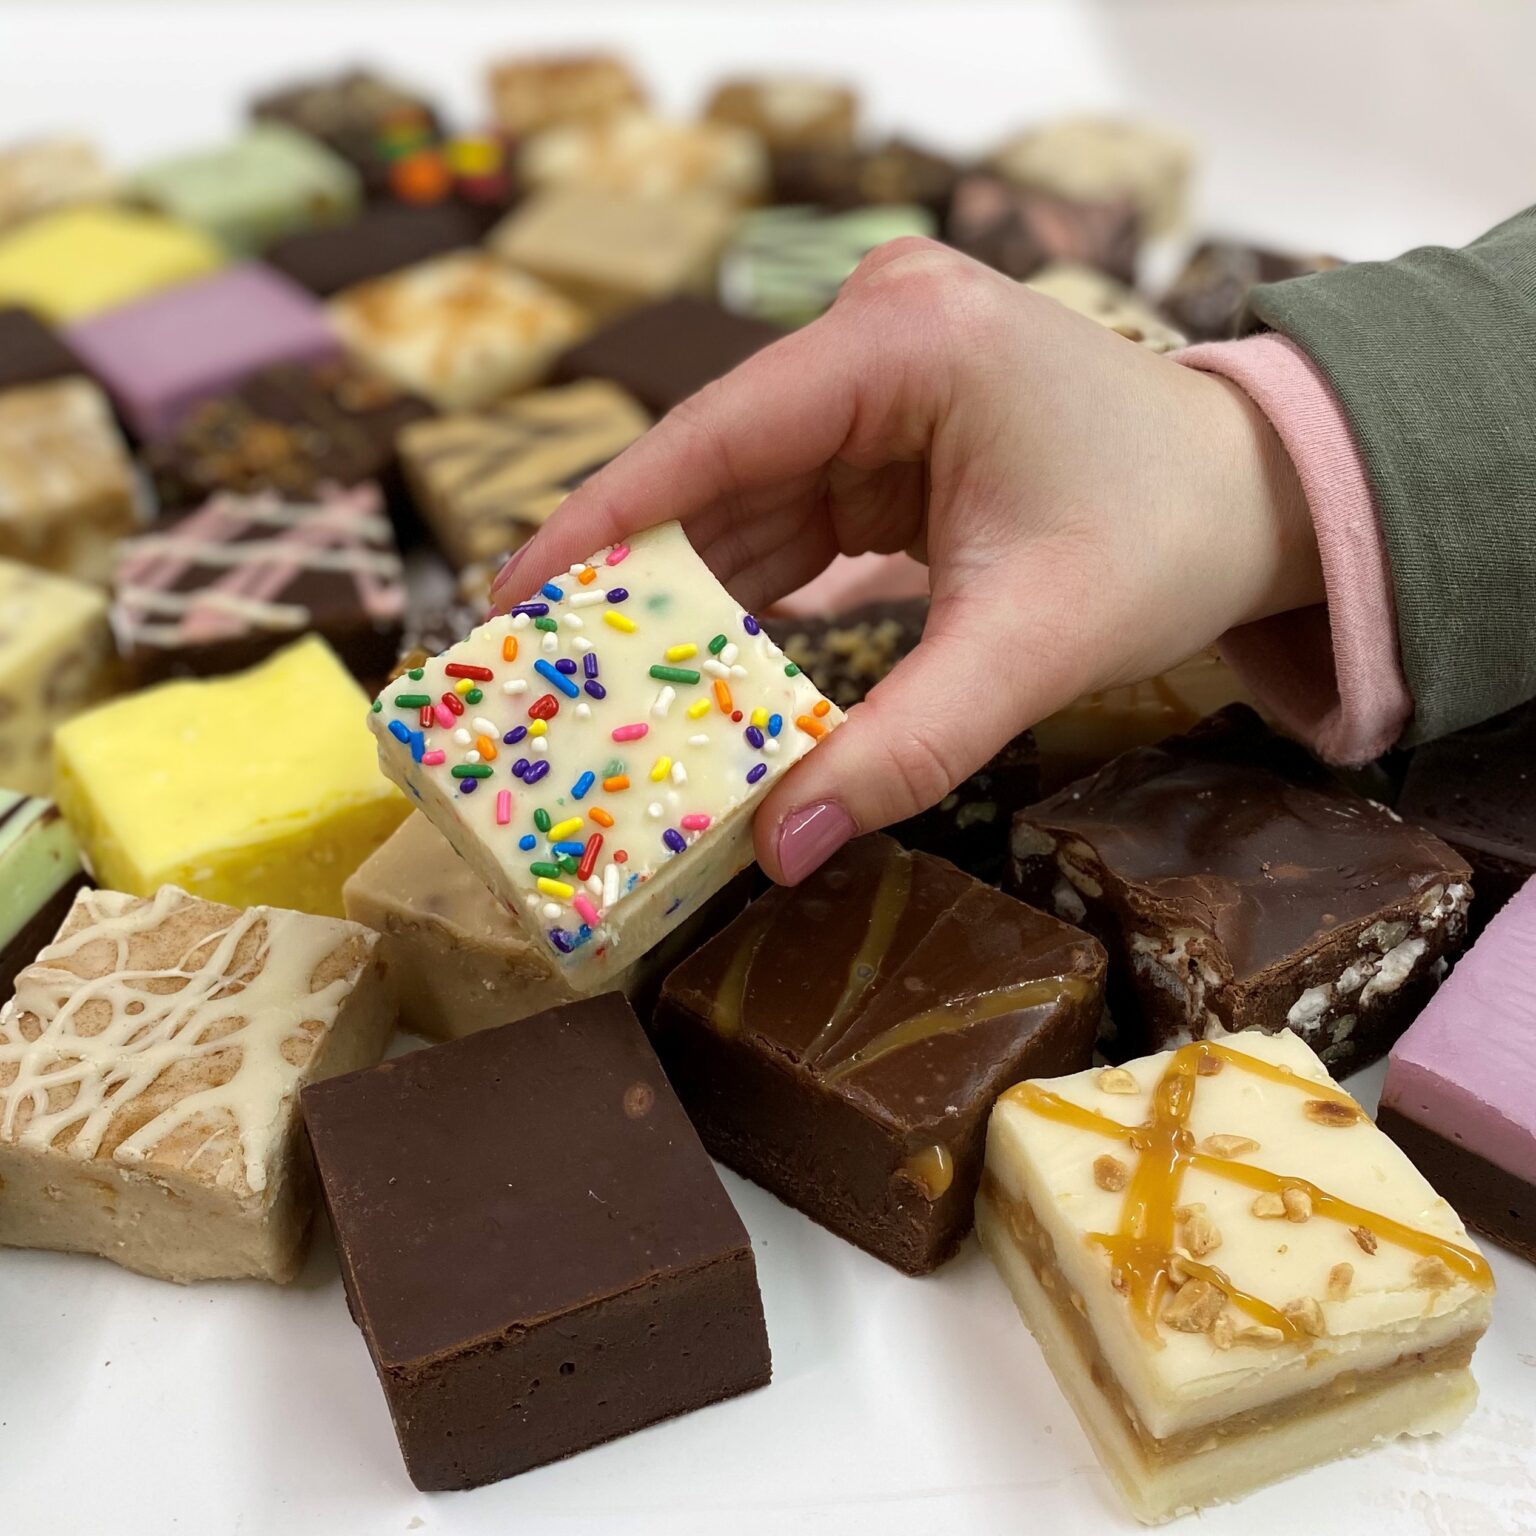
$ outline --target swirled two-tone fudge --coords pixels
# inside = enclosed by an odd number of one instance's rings
[[[1245,706],[1233,706],[1158,746],[1136,749],[1015,817],[1013,890],[1100,936],[1112,956],[1111,1005],[1125,1051],[1164,1046],[1223,1030],[1292,1028],[1335,1069],[1347,1070],[1383,1054],[1425,1003],[1463,939],[1471,893],[1468,865],[1440,840],[1341,786],[1300,748],[1271,732]]]
[[[203,901],[169,885],[145,900],[108,890],[80,891],[53,941],[17,976],[15,996],[0,1014],[0,1244],[95,1253],[148,1275],[182,1282],[247,1275],[286,1282],[297,1271],[314,1198],[299,1121],[298,1092],[306,1082],[377,1061],[393,1025],[393,1005],[374,933],[352,923],[264,907],[242,910]]]
[[[0,788],[0,1005],[10,998],[17,975],[55,935],[79,892],[86,884],[74,838],[56,807],[47,801]]]
[[[1053,1081],[1023,1083],[1003,1095],[991,1118],[977,1220],[979,1234],[1107,1472],[1139,1519],[1156,1523],[1393,1437],[1452,1429],[1476,1401],[1469,1360],[1489,1320],[1493,1276],[1455,1213],[1293,1033],[1248,1032]]]

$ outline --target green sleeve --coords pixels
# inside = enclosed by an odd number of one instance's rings
[[[1426,740],[1476,722],[1536,696],[1536,214],[1536,207],[1515,216],[1462,250],[1426,247],[1391,261],[1362,263],[1253,290],[1245,325],[1271,328],[1301,347],[1328,380],[1351,425],[1367,469],[1391,564],[1403,666],[1417,709],[1405,743]]]

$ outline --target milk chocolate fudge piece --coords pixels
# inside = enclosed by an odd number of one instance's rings
[[[19,306],[0,307],[0,392],[19,386],[42,383],[86,372],[85,365],[51,326],[30,310]]]
[[[962,179],[956,189],[945,230],[948,243],[1016,279],[1026,279],[1051,262],[1066,261],[1094,268],[1128,284],[1134,281],[1141,231],[1140,212],[1129,197],[1083,201],[1016,186],[1000,177],[975,173]]]
[[[1339,266],[1337,259],[1325,256],[1282,253],[1252,245],[1225,240],[1204,242],[1196,249],[1163,300],[1162,307],[1174,324],[1195,341],[1223,339],[1233,335],[1249,289],[1259,284],[1286,280]]]
[[[987,1114],[1000,1091],[1032,1073],[1075,1069],[1088,1064],[1102,1003],[1104,951],[1086,935],[991,889],[945,863],[876,835],[853,841],[798,887],[773,889],[667,978],[652,1035],[675,1087],[712,1153],[844,1238],[910,1274],[928,1273],[948,1258],[971,1227]]]
[[[1111,1008],[1128,1049],[1175,1044],[1222,1030],[1291,1028],[1339,1072],[1381,1056],[1423,1006],[1464,937],[1471,871],[1445,843],[1340,785],[1301,749],[1272,733],[1245,706],[1234,706],[1155,747],[1136,749],[1015,817],[1012,889],[1100,936],[1112,956]]]
[[[56,806],[47,801],[0,788],[0,1006],[12,996],[16,976],[53,939],[79,892],[87,885],[73,837]]]
[[[947,216],[962,169],[954,162],[903,139],[894,138],[874,148],[816,148],[782,151],[774,157],[774,201],[789,204],[809,204],[840,210],[890,204],[917,205],[926,209],[940,228]]]
[[[308,1091],[302,1103],[334,1231],[349,1304],[376,1366],[411,1480],[421,1490],[467,1488],[505,1478],[767,1383],[771,1366],[752,1249],[743,1227],[627,1003],[611,993],[395,1060]]]
[[[357,219],[343,226],[295,234],[267,248],[263,260],[318,297],[329,297],[345,288],[388,274],[443,253],[475,245],[485,231],[485,216],[480,212],[454,200],[422,205],[387,202],[370,204]]]

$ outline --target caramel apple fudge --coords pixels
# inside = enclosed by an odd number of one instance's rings
[[[56,807],[46,800],[0,789],[0,1005],[11,996],[17,974],[51,941],[86,882],[74,839]]]
[[[1454,1212],[1294,1034],[1247,1032],[1114,1066],[1012,1088],[991,1114],[977,1230],[1101,1461],[1137,1518],[1150,1523],[1235,1497],[1307,1467],[1406,1434],[1425,1434],[1454,1428],[1476,1400],[1469,1359],[1490,1318],[1492,1274]]]
[[[595,554],[381,692],[370,717],[384,771],[405,789],[499,899],[546,942],[573,986],[590,992],[635,960],[751,862],[751,814],[772,783],[844,718],[716,581],[674,521]]]

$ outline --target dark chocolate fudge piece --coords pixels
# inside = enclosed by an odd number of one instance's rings
[[[874,148],[848,149],[825,147],[783,152],[773,159],[774,198],[778,203],[807,204],[840,209],[886,204],[914,204],[928,208],[943,226],[962,170],[954,161],[896,137]]]
[[[975,174],[964,177],[956,187],[945,233],[948,243],[1016,279],[1025,279],[1052,262],[1064,261],[1095,267],[1128,284],[1134,284],[1141,233],[1139,210],[1129,197],[1091,201],[1079,201],[1019,186],[993,175]]]
[[[1193,341],[1223,339],[1233,335],[1249,290],[1256,285],[1302,276],[1340,265],[1336,258],[1319,255],[1291,255],[1233,241],[1207,241],[1197,248],[1163,300],[1163,312]]]
[[[89,371],[53,328],[31,311],[21,307],[0,307],[0,391],[20,386],[41,383],[72,375],[84,375]]]
[[[466,1488],[501,1479],[764,1384],[770,1379],[769,1351],[750,1241],[624,997],[611,992],[304,1089],[302,1106],[332,1223],[349,1304],[375,1362],[411,1479],[421,1490]]]
[[[967,876],[951,865],[874,834],[849,844],[799,887],[773,889],[670,974],[653,1023],[653,1037],[671,1078],[712,1153],[844,1238],[908,1273],[926,1273],[948,1258],[971,1227],[988,1114],[1000,1091],[1025,1078],[1076,1071],[1088,1065],[1101,1010],[1105,952],[1086,935]]]
[[[352,224],[297,234],[276,243],[265,252],[264,260],[316,295],[326,298],[346,288],[447,252],[476,244],[485,231],[485,217],[456,201],[424,205],[379,203],[368,206]]]
[[[1204,1036],[1210,1029],[1294,1029],[1337,1073],[1381,1056],[1422,1007],[1465,935],[1471,871],[1449,846],[1340,785],[1299,747],[1268,730],[1252,710],[1238,704],[1157,745],[1133,750],[1014,818],[1012,890],[1100,936],[1111,955],[1111,1009],[1120,1031],[1115,1050],[1133,1056]]]

